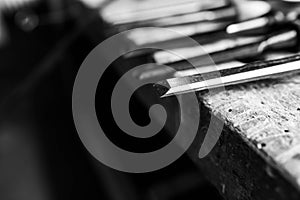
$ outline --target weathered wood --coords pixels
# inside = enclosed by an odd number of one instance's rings
[[[198,137],[194,143],[194,147],[189,153],[225,197],[229,199],[299,199],[300,195],[299,191],[300,185],[300,75],[295,76],[275,81],[265,81],[242,85],[228,88],[224,91],[213,94],[199,94],[199,98],[201,102],[201,117]],[[211,153],[205,159],[199,159],[197,154],[199,150],[200,144],[206,132],[207,127],[210,122],[210,114],[217,116],[216,120],[225,121],[225,126],[218,142]],[[183,119],[185,114],[189,114],[183,112]]]

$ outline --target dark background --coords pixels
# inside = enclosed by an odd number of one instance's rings
[[[92,157],[87,151],[79,139],[73,122],[71,106],[72,101],[71,97],[73,84],[77,71],[83,60],[94,47],[106,38],[105,31],[108,26],[101,21],[96,10],[92,10],[75,1],[62,1],[62,9],[68,10],[57,19],[45,20],[44,24],[26,32],[15,18],[19,11],[33,12],[39,15],[52,12],[49,1],[42,1],[32,6],[21,5],[19,9],[8,9],[3,12],[4,19],[9,37],[6,42],[0,46],[0,169],[0,198],[13,200],[76,199],[110,199],[114,200],[131,199],[220,199],[218,193],[204,178],[201,173],[185,155],[169,166],[159,171],[143,174],[130,174],[116,171],[103,165]],[[146,141],[136,140],[125,135],[120,137],[112,119],[106,117],[110,115],[108,103],[111,90],[116,80],[130,68],[147,61],[147,59],[129,60],[120,57],[111,67],[100,82],[96,99],[96,106],[100,121],[111,131],[107,135],[116,144],[126,149],[138,152],[144,152],[157,149],[169,142],[171,138],[167,137],[166,130],[176,131],[176,124],[179,117],[168,118],[166,129],[153,138]],[[130,110],[134,120],[139,124],[144,125],[148,122],[148,107],[154,103],[161,103],[167,107],[172,107],[174,113],[178,114],[176,99],[170,99],[166,102],[153,95],[150,87],[146,86],[138,91],[131,101]],[[147,98],[147,103],[141,100],[141,96]]]

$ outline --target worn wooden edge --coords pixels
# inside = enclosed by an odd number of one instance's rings
[[[227,120],[226,120],[219,115],[218,114],[218,118],[223,121],[225,121],[225,126],[227,126],[232,132],[233,133],[238,134],[243,141],[255,152],[269,165],[273,167],[274,169],[278,170],[285,179],[289,180],[292,185],[299,191],[299,196],[300,194],[300,187],[298,183],[292,175],[285,169],[281,166],[270,156],[268,154],[257,147],[258,144],[254,142],[254,141],[242,136],[242,131],[239,129],[234,128],[233,124]],[[211,109],[210,112],[212,112]]]
[[[200,168],[211,182],[215,185],[221,194],[228,199],[300,199],[299,186],[291,175],[271,157],[257,147],[256,143],[243,136],[241,130],[236,129],[231,122],[227,120],[218,113],[213,111],[207,102],[203,99],[202,95],[199,95],[200,108],[201,113],[198,132],[195,140],[188,152],[188,154],[191,158]],[[200,159],[198,154],[209,124],[212,116],[216,123],[225,122],[224,128],[216,145],[206,158]],[[189,119],[193,118],[191,109],[187,111],[183,110],[181,112],[182,119],[189,114]],[[197,123],[195,122],[189,122],[185,121],[185,123]],[[233,172],[232,168],[238,172]],[[229,161],[221,161],[225,159]],[[242,166],[240,163],[244,163]]]
[[[229,88],[224,91],[217,94],[205,94],[200,97],[206,107],[210,109],[213,114],[224,120],[227,126],[240,135],[253,149],[271,164],[275,165],[282,174],[294,184],[299,191],[300,185],[300,162],[299,158],[300,148],[299,130],[300,108],[300,75],[295,75],[281,79],[257,82]]]
[[[211,111],[201,103],[201,119],[198,134],[191,148],[189,149],[188,154],[191,158],[200,168],[210,182],[216,186],[222,196],[228,199],[299,199],[300,194],[295,185],[290,182],[290,178],[287,179],[288,174],[281,171],[281,170],[271,159],[255,149],[254,145],[240,136],[240,134],[233,130],[226,124],[216,145],[208,155],[208,156],[202,159],[198,158],[199,150],[207,130],[209,122],[209,118]],[[223,120],[218,117],[214,116],[216,120]]]

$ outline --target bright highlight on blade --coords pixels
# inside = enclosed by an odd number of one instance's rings
[[[164,97],[192,92],[204,90],[220,87],[255,81],[270,78],[277,78],[289,74],[296,73],[300,72],[300,61],[299,60],[287,63],[273,66],[266,67],[259,69],[250,70],[245,72],[236,73],[205,80],[193,82],[193,79],[186,77],[175,78],[166,80],[166,85],[170,86],[169,90],[168,90],[160,97]],[[205,73],[203,77],[205,78]]]

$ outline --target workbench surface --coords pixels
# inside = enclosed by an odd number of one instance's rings
[[[204,172],[208,172],[208,176],[224,196],[231,199],[261,199],[265,194],[266,199],[299,199],[300,177],[300,75],[297,75],[278,80],[270,80],[226,88],[222,91],[215,93],[198,94],[202,106],[210,114],[225,122],[225,125],[220,138],[213,150],[206,158],[197,160]],[[200,122],[200,132],[205,132],[205,127],[209,121],[208,116],[204,119],[201,115],[203,122]],[[201,114],[205,112],[201,109]]]

